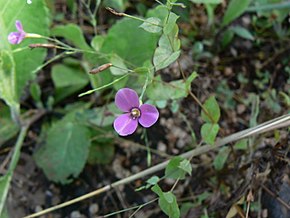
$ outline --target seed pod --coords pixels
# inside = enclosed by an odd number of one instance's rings
[[[105,64],[104,64],[96,68],[93,69],[88,73],[92,74],[96,74],[105,70],[111,67],[112,65],[112,63],[107,63]]]
[[[38,43],[36,44],[30,44],[29,46],[31,49],[36,48],[56,48],[56,45],[52,44],[42,44]]]

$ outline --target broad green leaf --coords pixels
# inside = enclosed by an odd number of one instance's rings
[[[19,114],[19,100],[28,80],[33,79],[36,70],[42,63],[46,55],[46,49],[37,49],[31,50],[27,48],[27,44],[45,42],[43,39],[26,39],[17,45],[11,45],[8,41],[7,37],[10,32],[16,32],[15,21],[17,20],[21,20],[24,30],[28,33],[35,33],[46,36],[48,35],[49,17],[47,8],[44,0],[36,1],[29,5],[24,0],[14,0],[12,1],[0,1],[0,48],[1,52],[0,75],[0,98],[4,99],[7,104],[11,107],[15,114]],[[3,81],[6,81],[5,88],[3,88]],[[8,85],[11,92],[7,93],[8,87]],[[4,94],[2,89],[6,89]],[[16,10],[22,13],[16,13]]]
[[[0,105],[0,147],[7,141],[12,138],[17,134],[19,130],[19,126],[12,120],[10,115],[9,113],[9,109],[8,107],[1,104]]]
[[[224,165],[225,164],[227,159],[230,152],[230,148],[225,146],[221,148],[218,153],[214,160],[213,164],[216,170],[220,170],[223,169]]]
[[[158,39],[158,35],[147,32],[139,28],[140,22],[132,19],[123,18],[111,27],[103,43],[101,50],[102,53],[109,54],[116,54],[120,57],[124,59],[124,63],[131,68],[139,67],[143,66],[143,63],[147,61],[152,59],[155,47]]]
[[[87,50],[91,50],[90,46],[87,44],[83,35],[83,33],[81,29],[78,25],[74,24],[69,24],[65,25],[60,25],[56,26],[51,30],[51,34],[55,36],[62,37],[63,37],[71,43],[77,47],[83,49]]]
[[[58,122],[51,127],[48,131],[46,140],[44,145],[39,148],[34,155],[37,165],[42,168],[45,174],[50,180],[64,184],[70,183],[73,177],[77,177],[82,170],[87,160],[90,144],[90,133],[87,127],[68,120],[63,120]]]
[[[243,27],[239,26],[237,26],[232,28],[231,28],[234,33],[240,37],[246,39],[250,40],[254,40],[254,37],[251,32]]]
[[[183,158],[178,156],[171,159],[166,167],[165,172],[165,176],[166,178],[179,179],[184,179],[188,169],[186,170],[180,167],[182,165],[181,163],[185,160],[187,160]],[[183,162],[183,165],[185,168],[184,164]]]
[[[56,96],[54,100],[59,101],[72,94],[79,90],[85,86],[89,83],[89,79],[87,75],[79,68],[66,66],[67,65],[58,64],[53,66],[52,71],[52,78],[54,85],[56,89]]]
[[[222,0],[189,0],[192,2],[198,4],[218,4],[222,3]]]
[[[242,0],[244,1],[238,0],[231,0],[228,6],[224,16],[223,18],[222,25],[223,26],[227,25],[244,13],[249,5],[251,1],[252,0]]]
[[[202,125],[201,130],[201,135],[204,141],[209,144],[212,145],[214,144],[216,136],[217,136],[219,129],[219,125],[217,124],[206,123]]]
[[[201,115],[202,119],[206,122],[211,123],[217,123],[219,121],[220,117],[220,109],[218,104],[214,96],[212,96],[208,98],[203,105],[203,106],[207,112],[206,114],[202,109]]]
[[[139,27],[143,28],[145,31],[153,33],[157,33],[161,31],[162,30],[161,21],[159,18],[153,17],[149,17],[151,18],[147,18]]]

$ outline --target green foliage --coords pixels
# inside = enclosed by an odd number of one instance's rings
[[[215,97],[213,96],[212,96],[208,98],[203,105],[203,106],[207,113],[204,112],[204,110],[202,110],[201,115],[202,119],[206,122],[211,123],[217,123],[219,121],[220,117],[220,109]]]
[[[173,157],[169,162],[165,170],[165,176],[166,178],[179,179],[185,179],[185,175],[187,174],[191,175],[192,168],[190,163],[188,160],[181,157]]]
[[[79,26],[75,24],[69,24],[65,25],[60,25],[56,26],[51,30],[51,34],[55,36],[62,37],[69,41],[71,43],[78,48],[84,49],[85,50],[89,50],[91,49],[89,45],[87,44],[83,35],[83,32]]]
[[[222,3],[222,0],[190,0],[191,2],[199,4],[203,3],[204,4],[218,4]]]
[[[77,177],[82,170],[87,160],[90,144],[90,133],[88,128],[73,121],[67,118],[57,122],[48,130],[46,139],[44,145],[39,148],[34,155],[35,160],[38,166],[42,168],[45,174],[50,180],[64,184],[66,184],[72,181],[72,177]]]
[[[234,20],[244,13],[247,8],[249,5],[251,1],[252,0],[242,0],[244,1],[236,0],[231,0],[228,6],[224,16],[223,18],[222,25],[224,26],[229,24]]]
[[[11,173],[5,175],[0,177],[0,216],[4,215],[3,214],[3,209],[5,205],[7,193],[8,193],[10,183],[12,175],[11,174]]]
[[[204,141],[209,144],[212,145],[214,144],[216,136],[217,136],[219,129],[219,125],[215,123],[206,123],[202,125],[201,130],[201,135]]]
[[[111,162],[114,156],[115,152],[115,148],[113,144],[113,139],[111,138],[105,138],[100,135],[92,143],[90,147],[88,159],[88,163],[91,164],[107,164]]]
[[[52,78],[55,88],[55,98],[56,102],[57,102],[63,99],[81,89],[89,83],[89,79],[86,75],[81,69],[80,67],[72,67],[61,64],[57,64],[53,66],[52,71]]]
[[[242,38],[247,39],[252,41],[253,39],[254,41],[254,37],[250,31],[243,27],[239,26],[234,26],[236,27],[232,27],[231,30],[237,35]]]
[[[19,127],[11,118],[9,114],[9,108],[1,104],[0,105],[0,143],[0,147],[7,141],[14,137],[18,133],[19,129]]]
[[[147,18],[143,23],[143,24],[140,25],[140,27],[149,32],[154,33],[159,33],[162,29],[163,28],[159,25],[161,25],[161,20],[159,18],[153,17],[149,17],[151,18]]]
[[[248,149],[248,139],[244,139],[237,141],[234,146],[234,148],[240,150],[244,150]]]
[[[198,75],[194,72],[193,72],[190,77],[189,76],[185,83],[183,80],[177,80],[167,83],[162,81],[161,77],[159,76],[155,77],[152,83],[148,86],[147,91],[147,95],[149,99],[158,101],[163,100],[169,100],[169,99],[173,100],[182,98],[187,96],[190,89],[191,83],[197,76]]]
[[[45,1],[37,1],[30,5],[27,4],[26,1],[18,0],[14,1],[0,1],[0,46],[0,61],[0,98],[4,99],[11,109],[13,116],[18,116],[20,112],[19,109],[19,100],[24,88],[29,80],[35,76],[34,72],[42,63],[46,55],[46,50],[42,49],[36,49],[34,50],[24,49],[29,43],[44,42],[42,39],[26,39],[19,45],[13,45],[9,44],[7,37],[10,32],[16,32],[15,24],[15,20],[21,20],[25,31],[31,33],[35,33],[47,36],[48,34],[49,18],[48,11],[44,2]],[[19,9],[22,13],[15,13],[15,8]],[[18,52],[12,52],[18,48],[24,48],[17,51]]]
[[[223,169],[224,166],[227,160],[228,156],[230,152],[230,148],[225,146],[221,148],[218,153],[214,160],[213,164],[216,170],[220,170]]]
[[[180,217],[180,213],[178,205],[176,199],[175,195],[171,192],[163,192],[160,187],[156,184],[156,185],[152,187],[152,191],[156,193],[159,197],[159,198],[158,202],[161,209],[169,218],[178,218]]]

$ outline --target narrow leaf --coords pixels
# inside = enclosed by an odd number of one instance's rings
[[[228,6],[224,16],[223,18],[222,25],[223,26],[227,25],[244,13],[248,7],[251,1],[249,0],[242,0],[244,1],[238,0],[231,0]]]
[[[222,147],[219,151],[217,155],[214,160],[213,164],[216,170],[220,170],[223,169],[224,165],[225,164],[227,159],[230,152],[230,151],[229,147]]]

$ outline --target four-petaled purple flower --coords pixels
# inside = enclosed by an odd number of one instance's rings
[[[115,97],[115,103],[118,108],[125,113],[117,117],[114,122],[114,128],[118,134],[122,136],[126,136],[132,134],[137,128],[139,122],[143,127],[147,128],[152,126],[158,119],[159,113],[155,106],[148,104],[144,104],[140,105],[140,102],[137,94],[134,90],[127,88],[123,88],[118,91]]]
[[[20,21],[18,20],[16,20],[15,25],[18,31],[19,32],[11,32],[8,36],[8,41],[12,44],[18,44],[22,42],[26,35],[26,33],[23,29],[23,27]]]

